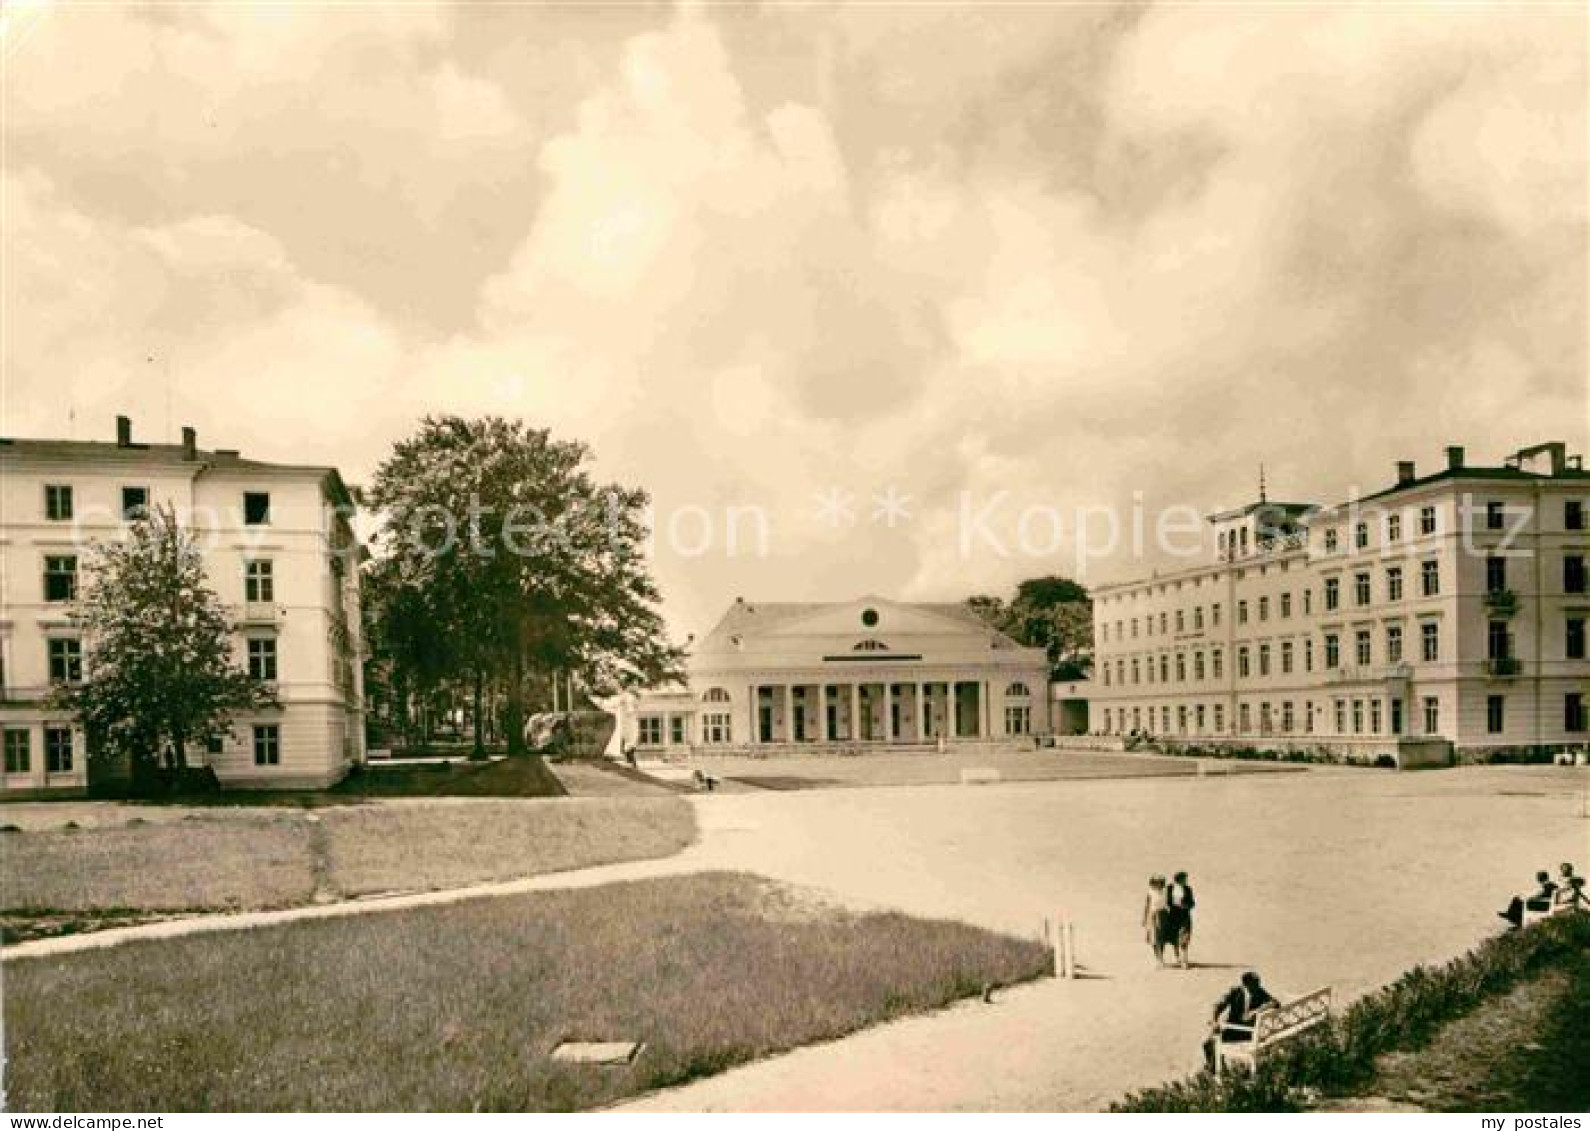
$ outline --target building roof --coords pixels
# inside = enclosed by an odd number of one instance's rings
[[[1567,467],[1556,473],[1532,472],[1509,466],[1490,467],[1478,466],[1463,466],[1455,468],[1444,468],[1438,472],[1393,485],[1372,494],[1328,508],[1336,510],[1367,501],[1386,497],[1401,492],[1414,490],[1432,484],[1450,480],[1483,480],[1521,483],[1564,480],[1579,481],[1590,480],[1590,472],[1579,468]]]
[[[231,470],[242,472],[293,472],[311,474],[324,478],[336,499],[346,505],[353,506],[353,499],[337,468],[325,465],[272,463],[243,457],[238,451],[195,449],[193,459],[188,459],[183,444],[133,442],[125,445],[110,441],[89,441],[0,437],[0,456],[14,454],[47,461],[72,463],[90,461],[133,465],[154,462],[191,465],[200,469]]]

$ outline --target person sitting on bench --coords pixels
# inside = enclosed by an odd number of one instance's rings
[[[1548,872],[1539,870],[1535,876],[1538,887],[1536,893],[1526,899],[1516,896],[1512,898],[1506,910],[1496,913],[1516,928],[1522,927],[1525,910],[1538,911],[1550,911],[1557,889]]]
[[[718,782],[717,778],[704,773],[699,768],[694,771],[694,782],[698,789],[704,789],[709,792],[714,791]]]
[[[1218,1047],[1221,1043],[1238,1043],[1252,1040],[1256,1014],[1264,1007],[1275,1004],[1275,1000],[1263,986],[1258,973],[1250,971],[1243,974],[1238,984],[1232,987],[1214,1007],[1211,1034],[1203,1046],[1206,1064],[1211,1071],[1215,1070]]]
[[[1577,909],[1586,907],[1586,898],[1584,894],[1585,877],[1577,875],[1573,864],[1565,862],[1560,866],[1558,889],[1555,894],[1555,905],[1559,908]]]

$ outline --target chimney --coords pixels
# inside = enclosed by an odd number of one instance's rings
[[[1447,446],[1446,451],[1448,470],[1461,470],[1464,466],[1464,448],[1460,446]]]
[[[184,426],[181,431],[183,455],[183,459],[187,461],[193,461],[197,460],[196,431],[192,426]]]
[[[117,447],[130,447],[132,443],[131,432],[132,424],[130,418],[125,415],[118,415],[116,419],[117,437]]]
[[[1398,461],[1396,465],[1397,477],[1397,485],[1402,486],[1413,482],[1416,477],[1416,466],[1414,461]]]

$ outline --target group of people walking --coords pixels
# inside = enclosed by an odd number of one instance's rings
[[[1550,872],[1543,870],[1536,873],[1536,891],[1528,896],[1513,896],[1505,910],[1496,913],[1515,928],[1522,928],[1526,910],[1533,913],[1548,913],[1565,908],[1584,909],[1587,905],[1584,889],[1584,877],[1577,875],[1573,864],[1565,862],[1560,865],[1558,877],[1554,880]]]
[[[1160,967],[1166,966],[1165,951],[1167,947],[1172,949],[1176,966],[1187,970],[1192,928],[1192,913],[1195,906],[1195,899],[1186,871],[1177,871],[1168,882],[1163,874],[1151,875],[1143,913],[1143,924],[1147,941]]]

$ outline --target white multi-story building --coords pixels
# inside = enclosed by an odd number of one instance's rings
[[[1586,743],[1590,675],[1587,650],[1590,475],[1561,442],[1521,450],[1499,466],[1469,466],[1460,447],[1447,448],[1447,466],[1421,478],[1411,462],[1398,463],[1395,483],[1375,494],[1326,508],[1264,501],[1215,516],[1217,560],[1193,568],[1094,591],[1095,671],[1091,689],[1090,725],[1109,734],[1147,733],[1175,742],[1309,750],[1344,759],[1420,764],[1432,760],[1542,757]]]
[[[347,488],[334,468],[270,464],[244,458],[237,451],[200,451],[193,429],[184,428],[182,444],[136,444],[127,417],[118,417],[115,443],[0,438],[0,737],[3,741],[4,790],[9,796],[83,791],[90,783],[91,762],[81,728],[45,703],[50,684],[82,678],[85,661],[72,601],[96,543],[122,537],[128,518],[147,507],[170,505],[203,547],[206,574],[236,623],[236,657],[255,677],[275,684],[280,707],[236,717],[230,736],[216,748],[188,750],[190,765],[210,764],[224,785],[287,788],[327,786],[364,758],[358,569],[360,548],[350,525],[353,509]]]
[[[643,692],[621,706],[622,740],[644,752],[843,748],[1023,742],[1048,732],[1048,663],[1044,650],[1021,646],[962,605],[904,603],[868,597],[846,602],[803,604],[735,601],[713,630],[690,650],[686,688]]]

